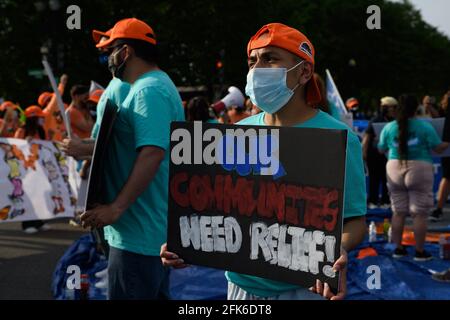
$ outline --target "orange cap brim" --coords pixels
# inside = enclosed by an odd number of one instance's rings
[[[96,103],[98,103],[100,99],[99,97],[90,97],[88,100],[88,101]]]
[[[105,48],[109,46],[114,40],[117,40],[117,38],[109,38],[109,39],[100,43],[97,42],[96,47],[97,48]]]
[[[97,45],[102,37],[107,37],[109,38],[111,34],[112,29],[109,30],[105,32],[104,32],[97,30],[92,30],[92,38]]]

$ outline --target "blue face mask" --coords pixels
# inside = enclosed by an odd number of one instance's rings
[[[106,53],[100,53],[99,56],[99,61],[101,65],[103,65],[107,66],[108,64],[108,54]]]
[[[247,96],[249,96],[253,104],[254,104],[267,113],[271,114],[275,113],[288,103],[292,97],[296,88],[300,85],[298,84],[292,89],[288,88],[286,82],[287,73],[302,64],[305,61],[302,61],[288,70],[285,68],[255,68],[250,70],[247,76],[247,83],[245,91]]]

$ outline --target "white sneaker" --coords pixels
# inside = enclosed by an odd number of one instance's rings
[[[27,234],[34,234],[38,232],[39,230],[37,228],[33,227],[29,227],[25,229],[24,228],[24,232]]]
[[[50,225],[46,223],[42,225],[39,229],[39,230],[44,231],[48,231],[52,229]]]
[[[380,206],[382,207],[381,208],[386,210],[390,208],[392,206],[389,204],[384,204]]]
[[[371,210],[378,208],[378,206],[373,203],[369,203],[368,205],[368,209],[372,209]]]

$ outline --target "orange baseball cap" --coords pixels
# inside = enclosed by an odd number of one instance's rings
[[[355,109],[359,106],[359,102],[356,98],[352,97],[347,100],[345,104],[346,104],[347,109],[351,110]]]
[[[88,101],[95,102],[93,103],[98,103],[102,94],[103,94],[104,90],[100,89],[96,89],[98,90],[94,90],[90,95]]]
[[[32,105],[34,106],[29,106],[29,107],[25,109],[25,115],[27,118],[34,117],[45,117],[45,115],[41,108],[38,106]]]
[[[17,109],[17,105],[10,101],[4,101],[0,106],[0,111],[3,111],[7,109],[5,108],[10,108]]]
[[[109,31],[104,32],[97,30],[92,30],[92,37],[95,43],[97,44],[103,36],[108,38],[112,35],[111,34],[112,29],[107,30]]]
[[[157,41],[154,32],[152,28],[144,22],[135,18],[129,18],[118,21],[111,30],[110,39],[96,45],[97,48],[103,48],[108,46],[114,41],[118,39],[135,39],[140,40],[156,45]]]
[[[53,93],[49,92],[43,92],[38,98],[38,104],[43,108],[47,106],[47,105],[50,101],[53,95]]]
[[[299,31],[295,29],[280,23],[270,23],[262,27],[250,40],[247,47],[247,54],[249,57],[252,50],[262,48],[269,46],[275,46],[286,50],[298,56],[302,59],[312,64],[313,68],[315,64],[314,55],[315,57],[315,51],[313,45],[305,35]],[[321,96],[319,88],[314,77],[311,78],[306,85],[306,101],[310,104],[315,104],[321,101]]]

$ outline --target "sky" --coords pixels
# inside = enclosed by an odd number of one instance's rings
[[[450,39],[450,0],[409,0],[417,9],[421,11],[422,17],[427,23],[438,28],[438,30],[445,34]],[[396,2],[401,2],[401,0],[390,0]]]

